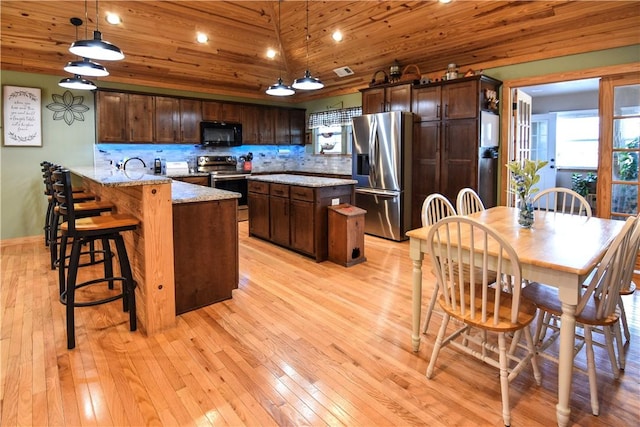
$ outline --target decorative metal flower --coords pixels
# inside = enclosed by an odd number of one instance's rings
[[[47,105],[46,108],[54,112],[53,119],[56,120],[64,120],[69,127],[75,120],[84,121],[84,117],[83,113],[89,110],[89,106],[83,105],[84,97],[82,96],[75,96],[68,90],[62,95],[56,94],[52,94],[53,103]]]

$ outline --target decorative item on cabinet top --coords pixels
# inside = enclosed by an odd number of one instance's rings
[[[371,87],[375,86],[389,83],[389,78],[386,72],[382,69],[375,71],[372,77],[372,79],[369,85]]]
[[[419,84],[422,76],[421,75],[419,67],[415,64],[409,64],[404,68],[401,76],[399,80],[401,82]]]

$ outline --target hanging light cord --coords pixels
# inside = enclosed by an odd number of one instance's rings
[[[309,70],[309,21],[308,4],[308,0],[306,2],[306,54],[307,70]]]

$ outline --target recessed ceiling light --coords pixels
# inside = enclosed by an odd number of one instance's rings
[[[439,0],[440,3],[442,3],[446,4],[451,2],[453,0]]]
[[[106,20],[109,24],[116,25],[120,24],[122,21],[118,14],[107,12],[106,16]]]
[[[343,35],[340,30],[336,30],[332,35],[332,38],[337,42],[339,42],[343,40]]]
[[[206,34],[202,33],[197,33],[197,37],[196,38],[198,43],[204,44],[205,43],[208,41],[208,37]]]
[[[275,58],[275,57],[277,53],[274,49],[269,48],[267,51],[266,56],[271,59]]]

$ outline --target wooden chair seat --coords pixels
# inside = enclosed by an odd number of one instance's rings
[[[75,221],[75,229],[78,234],[82,235],[94,232],[102,234],[106,231],[111,232],[117,232],[135,229],[140,222],[137,218],[127,214],[113,214],[109,215],[104,215],[80,218]],[[63,233],[68,232],[69,227],[67,221],[61,225],[61,230]]]
[[[510,332],[520,330],[531,323],[535,319],[537,311],[537,305],[526,298],[521,298],[517,321],[516,323],[511,322],[512,299],[510,295],[502,295],[500,299],[500,303],[498,311],[499,321],[496,325],[493,318],[483,322],[471,316],[471,301],[466,301],[466,315],[462,316],[459,308],[453,309],[446,302],[444,296],[441,295],[438,300],[439,304],[443,310],[452,317],[472,326],[496,332]],[[487,306],[487,311],[492,313],[496,311],[493,301],[495,301],[495,289],[488,289]],[[478,285],[476,288],[475,307],[482,307],[482,286]],[[459,304],[459,297],[455,300]]]
[[[562,316],[562,306],[560,301],[558,289],[557,288],[534,282],[532,282],[523,289],[522,293],[524,297],[532,301],[542,310],[558,317]],[[597,306],[596,299],[589,298],[582,312],[576,315],[576,322],[586,324],[597,326],[612,325],[618,321],[620,317],[620,310],[615,310],[606,317],[599,319],[597,313]]]

